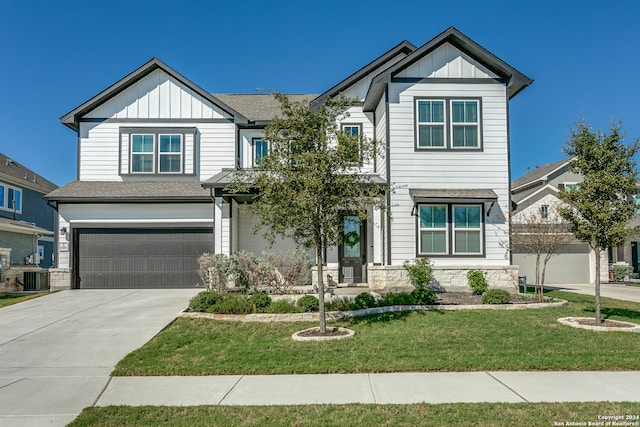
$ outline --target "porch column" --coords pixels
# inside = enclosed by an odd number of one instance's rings
[[[374,206],[372,216],[373,224],[372,237],[373,257],[372,262],[377,265],[382,265],[384,258],[383,247],[384,243],[383,226],[384,216],[382,210]]]
[[[215,197],[214,220],[214,251],[216,254],[223,253],[222,238],[222,207],[223,201],[222,197]]]

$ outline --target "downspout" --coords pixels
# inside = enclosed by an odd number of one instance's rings
[[[48,199],[46,202],[48,206],[52,208],[56,213],[54,217],[54,251],[53,268],[59,268],[58,260],[59,256],[58,257],[59,245],[59,215],[58,206],[57,202],[53,203]]]
[[[213,247],[212,253],[216,254],[215,253],[215,217],[216,209],[215,198],[212,187],[209,188],[210,192],[210,198],[212,202],[212,249]]]

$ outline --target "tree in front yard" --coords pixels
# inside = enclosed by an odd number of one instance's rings
[[[630,236],[636,233],[635,229],[628,226],[629,221],[636,212],[636,207],[632,196],[637,193],[636,178],[637,174],[636,163],[633,157],[639,149],[639,140],[635,139],[628,144],[625,143],[621,123],[612,123],[608,134],[601,130],[594,130],[581,120],[572,131],[563,151],[574,158],[571,164],[571,170],[583,176],[583,180],[579,183],[577,188],[563,190],[560,194],[561,199],[569,205],[561,210],[561,215],[569,222],[571,231],[578,239],[588,243],[595,253],[595,308],[596,322],[601,324],[600,283],[600,257],[602,252],[608,248],[623,245]]]
[[[375,184],[372,176],[363,172],[363,167],[380,154],[375,142],[363,136],[340,130],[339,121],[347,116],[351,101],[343,97],[329,100],[313,109],[306,103],[291,101],[287,96],[276,93],[275,97],[280,102],[281,114],[270,122],[265,129],[265,138],[269,143],[269,151],[253,170],[240,170],[227,189],[236,193],[253,193],[255,196],[247,207],[259,217],[259,227],[264,226],[264,237],[272,243],[276,235],[292,238],[299,246],[316,251],[317,276],[320,318],[320,333],[326,333],[323,270],[325,248],[340,244],[344,236],[343,219],[345,214],[356,215],[363,221],[367,218],[369,209],[375,206],[383,210],[384,194],[388,186]]]
[[[560,216],[560,203],[549,203],[544,211],[538,210],[525,211],[515,216],[511,227],[511,242],[515,251],[534,254],[536,258],[535,265],[535,287],[538,298],[542,301],[544,294],[544,283],[547,265],[550,259],[555,255],[559,254],[560,250],[574,239],[573,234],[569,232],[567,223]]]

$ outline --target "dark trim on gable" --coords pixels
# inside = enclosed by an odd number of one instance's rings
[[[408,55],[409,54],[417,49],[413,44],[405,40],[404,40],[386,52],[349,76],[310,102],[311,107],[323,103],[326,99],[334,96],[351,86],[396,56],[403,53]]]
[[[63,124],[73,130],[78,131],[78,124],[82,119],[84,115],[98,107],[144,78],[155,70],[159,69],[189,88],[199,95],[231,116],[233,116],[235,122],[248,122],[247,118],[242,115],[182,75],[165,64],[157,58],[154,57],[146,63],[113,84],[101,92],[64,115],[59,119]]]

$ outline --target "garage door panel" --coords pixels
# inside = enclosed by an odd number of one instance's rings
[[[589,249],[588,245],[573,245],[573,244],[563,249],[563,253],[552,256],[547,265],[545,276],[545,284],[590,284],[590,272]],[[527,282],[531,284],[535,283],[535,264],[536,258],[535,254],[513,253],[513,264],[519,265],[519,276],[527,276]],[[541,269],[543,265],[542,258],[539,265]]]
[[[200,285],[197,259],[203,252],[211,252],[213,248],[212,233],[207,229],[153,230],[80,229],[77,236],[78,254],[78,276],[79,288],[192,288]]]

